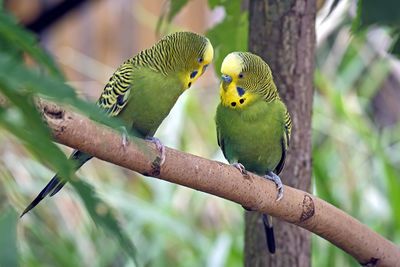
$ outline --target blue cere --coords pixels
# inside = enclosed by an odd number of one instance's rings
[[[245,90],[243,88],[239,87],[237,87],[237,91],[239,95],[240,98],[245,92]]]
[[[232,77],[228,75],[224,74],[222,74],[222,76],[221,76],[223,81],[226,83],[228,83],[232,82]]]
[[[197,75],[198,71],[193,71],[190,75],[191,80],[192,79]]]

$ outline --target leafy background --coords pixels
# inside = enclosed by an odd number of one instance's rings
[[[135,261],[148,266],[243,266],[243,223],[242,208],[226,200],[162,181],[146,178],[117,166],[94,159],[77,172],[80,181],[74,181],[55,197],[47,199],[32,212],[18,220],[18,215],[57,171],[67,174],[71,171],[65,156],[71,149],[52,143],[47,130],[34,107],[34,96],[41,96],[63,104],[72,106],[96,120],[105,122],[92,105],[115,68],[125,59],[150,46],[164,33],[181,29],[207,34],[215,48],[215,68],[210,70],[181,98],[156,134],[166,145],[204,157],[224,161],[216,143],[213,117],[218,100],[219,67],[224,56],[231,51],[247,49],[247,23],[246,1],[203,0],[174,0],[160,5],[158,1],[88,1],[72,11],[38,35],[23,29],[22,25],[30,25],[38,13],[52,6],[53,1],[0,1],[0,237],[0,266],[135,266]],[[334,1],[320,1],[317,22],[317,38],[314,105],[313,110],[313,193],[347,212],[390,240],[400,244],[400,125],[400,64],[395,57],[399,55],[399,27],[400,9],[395,1]],[[359,266],[352,258],[313,234],[312,266]],[[107,122],[115,127],[119,122]]]

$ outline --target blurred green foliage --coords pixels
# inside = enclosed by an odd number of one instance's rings
[[[17,219],[18,217],[15,211],[9,206],[3,207],[2,212],[0,216],[0,237],[1,235],[0,242],[0,266],[18,266],[18,254],[16,241],[17,237],[16,224],[17,226]]]
[[[350,24],[339,26],[324,42],[318,45],[315,78],[316,93],[314,97],[313,120],[313,189],[316,195],[345,211],[365,224],[381,235],[398,244],[400,240],[399,201],[400,178],[399,157],[400,140],[399,135],[399,114],[392,114],[398,122],[384,127],[373,107],[379,104],[382,109],[391,108],[387,102],[377,102],[377,95],[392,74],[393,58],[379,56],[380,51],[371,40],[386,36],[385,31],[364,31],[350,38]],[[317,266],[358,266],[357,262],[349,256],[319,237],[313,236],[312,262]],[[400,99],[394,100],[396,105]]]
[[[228,201],[159,180],[146,178],[117,166],[94,159],[78,172],[78,176],[93,186],[72,178],[71,183],[76,190],[71,191],[69,186],[54,198],[48,198],[31,213],[18,221],[14,209],[20,212],[42,188],[56,170],[70,175],[71,169],[65,156],[69,149],[54,145],[34,106],[34,97],[39,96],[72,106],[96,120],[105,121],[92,106],[76,96],[74,90],[66,84],[60,71],[49,55],[37,45],[35,38],[16,24],[10,16],[0,10],[0,98],[6,99],[0,107],[0,225],[0,266],[134,266],[134,260],[128,257],[136,254],[139,262],[146,266],[243,266],[243,231],[244,225],[241,207]],[[398,113],[394,124],[382,124],[375,108],[378,104],[389,110],[389,103],[376,101],[383,86],[394,73],[392,59],[381,52],[370,40],[395,33],[395,26],[383,20],[386,28],[377,31],[367,29],[369,25],[382,24],[378,16],[385,17],[384,10],[376,7],[376,20],[363,18],[355,23],[350,11],[317,47],[315,79],[316,88],[313,113],[313,193],[350,214],[380,234],[396,243],[400,243],[400,147]],[[212,159],[224,161],[215,140],[214,112],[219,99],[217,82],[213,91],[194,84],[192,89],[181,98],[156,134],[166,145]],[[207,32],[216,52],[215,68],[218,76],[223,57],[233,50],[247,50],[247,13],[241,11],[240,1],[208,0],[210,8],[223,7],[226,15],[222,21]],[[313,235],[312,266],[359,266],[355,260],[323,239]],[[170,10],[164,12],[158,26],[160,30],[163,22],[170,22],[188,1],[171,1]],[[358,22],[363,28],[350,38],[350,27]],[[27,54],[36,64],[28,68],[23,62]],[[372,1],[358,1],[367,5]],[[136,253],[131,240],[136,244]]]
[[[35,96],[41,96],[62,103],[71,104],[93,118],[101,122],[105,120],[93,104],[89,104],[77,98],[75,91],[66,84],[60,72],[50,56],[45,53],[37,44],[34,36],[19,26],[11,16],[1,9],[0,14],[0,69],[0,92],[6,107],[0,106],[0,126],[16,137],[36,158],[58,172],[63,177],[73,177],[73,166],[66,158],[64,153],[51,141],[51,135],[35,106]],[[135,250],[132,243],[119,225],[118,221],[104,202],[96,196],[91,187],[83,182],[71,181],[82,198],[87,209],[94,221],[112,233],[120,242],[122,248],[136,261]],[[24,56],[29,56],[38,65],[30,68],[23,64]],[[4,226],[0,231],[8,231],[6,221],[0,226]],[[117,127],[121,125],[116,122],[110,122],[112,126]],[[101,213],[96,210],[99,206],[105,207]]]
[[[219,0],[207,0],[211,9],[214,9],[218,6],[224,8],[226,14],[223,21],[214,26],[213,28],[207,31],[206,35],[214,46],[215,51],[214,66],[218,73],[221,68],[222,62],[226,55],[235,51],[247,51],[248,41],[248,11],[241,11],[241,0],[233,0],[229,1]]]
[[[394,0],[375,1],[373,0],[358,0],[357,10],[357,14],[353,22],[352,28],[354,32],[359,32],[366,29],[370,28],[372,26],[383,26],[389,28],[389,32],[393,39],[391,43],[391,53],[396,56],[400,58],[400,10],[398,1]]]

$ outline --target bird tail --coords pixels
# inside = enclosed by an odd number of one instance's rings
[[[266,214],[262,214],[262,216],[264,227],[268,249],[271,254],[274,254],[275,252],[275,241],[273,228],[272,221],[272,217]]]
[[[20,216],[20,218],[25,214],[35,207],[37,205],[48,195],[53,196],[62,189],[66,182],[67,181],[63,179],[56,174],[40,193],[38,195],[27,207]],[[77,165],[76,166],[75,170],[77,170],[84,164],[89,160],[93,157],[92,156],[88,154],[80,152],[81,151],[75,150],[74,150],[69,159],[75,161]]]
[[[51,192],[55,194],[53,190],[56,188],[61,188],[64,182],[59,179],[57,173],[45,187],[37,196],[26,208],[20,216],[20,218],[25,214],[35,207],[35,206]]]

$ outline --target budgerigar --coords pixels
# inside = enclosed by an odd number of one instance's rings
[[[213,47],[207,38],[198,34],[190,32],[178,32],[167,35],[150,48],[142,51],[132,58],[125,61],[110,78],[96,104],[109,115],[121,118],[132,131],[139,136],[155,142],[161,153],[162,163],[165,156],[164,147],[158,139],[153,137],[158,127],[171,110],[180,95],[187,89],[203,74],[213,58]],[[56,174],[48,184],[24,211],[21,216],[33,208],[47,195],[54,196],[63,186],[66,182]],[[77,170],[93,156],[76,150],[69,157],[75,162]]]
[[[286,154],[289,144],[291,129],[291,119],[286,107],[280,98],[269,67],[260,57],[248,52],[233,52],[226,56],[221,66],[222,80],[220,88],[221,102],[217,108],[216,121],[218,143],[226,159],[243,173],[247,170],[274,181],[277,185],[279,190],[278,200],[284,195],[281,181],[278,175],[284,166]],[[263,220],[268,247],[271,253],[275,253],[275,244],[271,217],[263,214]]]

